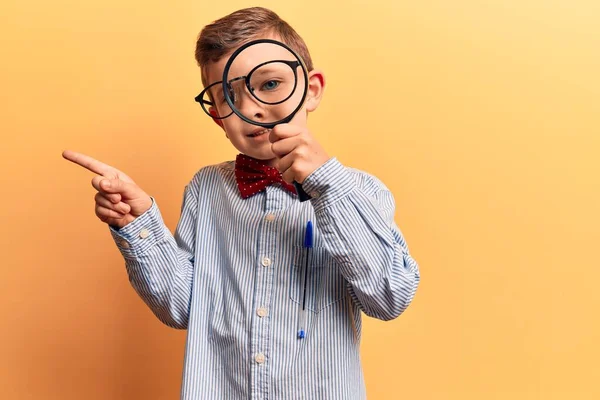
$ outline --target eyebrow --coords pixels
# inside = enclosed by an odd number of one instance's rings
[[[261,68],[256,70],[252,73],[253,77],[255,75],[259,75],[272,72],[278,72],[279,70],[272,67],[261,67]]]

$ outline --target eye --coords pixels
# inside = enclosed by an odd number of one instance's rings
[[[262,89],[265,90],[273,90],[277,88],[280,84],[280,82],[276,80],[269,80],[262,85]]]

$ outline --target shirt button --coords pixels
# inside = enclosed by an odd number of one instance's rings
[[[264,257],[262,260],[262,265],[266,267],[270,266],[271,265],[271,261],[268,257]]]
[[[120,243],[120,245],[124,248],[128,248],[130,247],[129,243],[125,240],[122,240]]]
[[[255,361],[259,364],[263,364],[265,362],[265,358],[264,354],[260,353],[255,356]]]
[[[143,239],[147,238],[150,235],[150,231],[147,229],[142,229],[140,232],[139,237]]]
[[[268,214],[267,216],[266,214],[265,220],[269,222],[273,221],[275,219],[275,215],[273,214]]]
[[[314,191],[310,193],[310,196],[313,198],[317,198],[321,195],[318,192]]]
[[[266,308],[262,307],[257,309],[257,315],[262,318],[263,317],[267,316],[268,312]]]

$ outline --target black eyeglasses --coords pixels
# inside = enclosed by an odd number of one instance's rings
[[[298,84],[297,79],[297,68],[302,65],[299,61],[279,60],[272,60],[258,65],[251,70],[247,75],[234,78],[228,81],[226,87],[228,96],[233,103],[239,102],[239,96],[237,96],[234,88],[234,84],[239,81],[243,80],[248,91],[253,97],[261,103],[271,106],[280,104],[288,100],[294,93]],[[206,114],[210,117],[216,119],[224,119],[230,116],[233,112],[226,100],[222,92],[223,86],[223,80],[212,83],[193,99],[199,103]],[[211,114],[209,110],[211,106],[224,116]]]

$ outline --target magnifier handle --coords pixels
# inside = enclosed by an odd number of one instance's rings
[[[296,189],[300,202],[303,202],[311,199],[311,196],[305,192],[300,183],[299,183],[295,181],[293,183]]]

